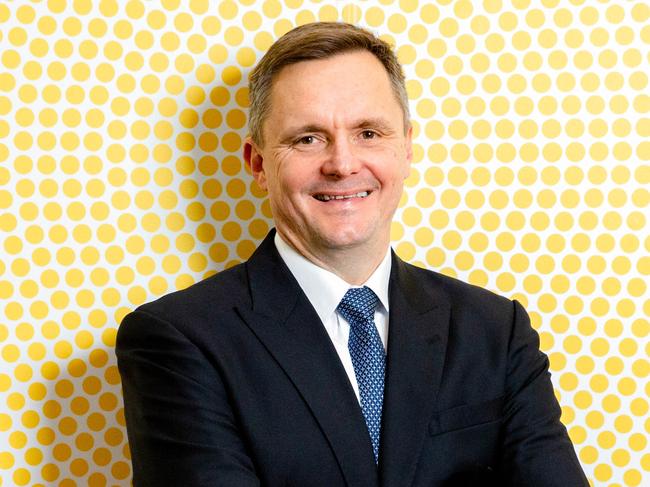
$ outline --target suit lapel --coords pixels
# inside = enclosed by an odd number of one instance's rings
[[[417,278],[413,269],[393,255],[390,289],[390,306],[387,371],[381,436],[380,467],[381,486],[386,487],[403,487],[411,484],[439,387],[444,365],[450,315],[448,300],[441,292],[426,288],[422,280]]]
[[[378,477],[368,433],[357,399],[334,347],[317,314],[275,249],[272,231],[246,264],[252,301],[252,309],[240,307],[237,311],[283,369],[304,399],[327,439],[336,457],[347,484],[351,487],[365,487],[378,485]]]

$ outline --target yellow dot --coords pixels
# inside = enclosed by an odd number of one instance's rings
[[[606,360],[605,364],[605,368],[610,375],[617,375],[621,373],[624,367],[624,363],[620,358],[616,357],[611,357]]]
[[[117,428],[112,427],[107,429],[104,435],[104,439],[108,445],[113,446],[117,446],[123,442],[124,436],[122,430]],[[118,419],[118,422],[122,423]]]
[[[15,463],[15,460],[13,455],[9,452],[3,451],[4,452],[0,452],[0,468],[4,470],[8,470],[8,469],[12,468]]]
[[[618,391],[625,396],[628,396],[632,394],[636,391],[636,382],[629,377],[625,377],[619,381],[618,386]]]
[[[417,44],[423,44],[427,40],[428,36],[428,31],[423,25],[417,24],[410,28],[408,33],[409,39],[412,43]],[[376,18],[372,19],[376,21]],[[383,22],[383,16],[382,19]]]
[[[598,458],[598,451],[592,446],[585,446],[584,448],[580,449],[579,454],[580,460],[586,464],[593,464]]]
[[[25,404],[25,398],[22,394],[15,392],[17,393],[11,393],[7,398],[7,406],[11,409],[15,411],[19,410],[23,408]]]
[[[102,414],[98,413],[91,413],[87,418],[86,422],[89,428],[93,431],[101,431],[104,427],[106,422],[105,418]]]
[[[89,358],[90,358],[90,362],[93,366],[98,368],[103,367],[107,364],[108,356],[105,351],[100,349],[96,349],[91,352]],[[85,366],[82,361],[81,364]],[[85,368],[83,372],[85,374]]]
[[[578,391],[574,397],[574,402],[577,407],[581,409],[586,409],[590,407],[593,401],[593,399],[590,393],[586,391]]]
[[[93,453],[93,461],[98,465],[103,466],[108,464],[112,460],[111,454],[109,450],[105,448],[97,448]]]
[[[594,469],[594,475],[597,480],[601,481],[605,481],[609,480],[612,476],[612,470],[610,466],[605,464],[598,464]]]
[[[15,376],[19,381],[24,382],[28,381],[32,378],[33,372],[32,368],[27,364],[20,364],[15,368],[14,373]]]
[[[631,401],[630,407],[630,411],[636,416],[643,417],[647,416],[648,411],[650,407],[647,400],[640,398],[636,398]]]
[[[130,474],[130,469],[129,464],[123,461],[115,462],[111,468],[111,472],[114,477],[120,480],[126,479]]]
[[[619,410],[621,405],[620,397],[610,394],[603,399],[602,403],[603,409],[607,412],[611,413],[615,412]]]
[[[637,377],[642,378],[647,377],[650,372],[650,363],[646,360],[640,359],[632,363],[632,371]]]
[[[37,441],[42,445],[48,445],[52,444],[56,436],[55,432],[49,427],[45,427],[38,430],[36,437]],[[50,416],[51,418],[54,416]]]
[[[117,397],[111,393],[105,393],[100,396],[99,401],[100,406],[103,410],[108,411],[112,411],[117,407],[118,403]]]
[[[9,435],[9,443],[12,448],[19,449],[23,448],[27,442],[27,437],[25,433],[19,431],[15,431]]]
[[[69,459],[71,455],[71,449],[67,444],[60,443],[55,445],[52,451],[55,459],[61,462]],[[63,418],[59,424],[59,428],[63,434],[70,435],[74,433],[76,429],[76,422],[71,418]]]
[[[637,319],[632,324],[632,330],[633,334],[637,337],[645,337],[650,331],[650,321],[642,319]]]
[[[0,374],[0,391],[6,391],[10,389],[12,382],[11,378],[9,375],[5,374]]]
[[[88,471],[88,466],[87,462],[83,459],[77,458],[70,463],[70,470],[72,474],[77,476],[81,476],[85,475]]]
[[[640,485],[642,481],[642,475],[637,469],[631,469],[624,472],[623,479],[626,485],[633,487]],[[645,471],[649,471],[650,458],[647,454],[642,458],[643,468]]]
[[[17,468],[13,473],[12,478],[16,485],[21,486],[27,485],[31,481],[31,476],[30,472],[26,469],[22,468]]]
[[[610,449],[616,445],[616,435],[610,431],[604,431],[598,435],[598,446],[604,449]]]

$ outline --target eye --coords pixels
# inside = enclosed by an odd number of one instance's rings
[[[378,135],[375,131],[371,130],[363,130],[361,133],[361,138],[365,140],[370,140],[375,139]]]
[[[311,145],[315,143],[316,142],[316,138],[312,135],[306,135],[296,140],[296,144],[305,145]]]

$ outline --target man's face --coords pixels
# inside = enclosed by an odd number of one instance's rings
[[[260,187],[267,190],[277,229],[283,237],[301,252],[317,257],[336,250],[364,247],[370,251],[388,246],[391,220],[402,193],[404,179],[408,176],[411,157],[411,129],[405,135],[403,113],[392,90],[388,75],[379,60],[367,51],[353,51],[322,60],[305,61],[283,68],[274,78],[271,96],[271,108],[263,127],[264,148],[257,147],[249,139],[245,151],[245,156]]]

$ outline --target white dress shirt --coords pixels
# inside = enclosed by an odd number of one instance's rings
[[[321,320],[339,356],[358,399],[360,397],[356,378],[348,347],[348,340],[350,329],[349,323],[336,309],[345,294],[350,288],[367,286],[378,296],[379,302],[375,311],[374,321],[385,350],[387,349],[388,326],[388,290],[391,267],[391,254],[388,248],[383,259],[375,271],[362,286],[352,286],[335,274],[316,265],[301,255],[280,237],[276,231],[274,242],[281,257],[297,281]]]

